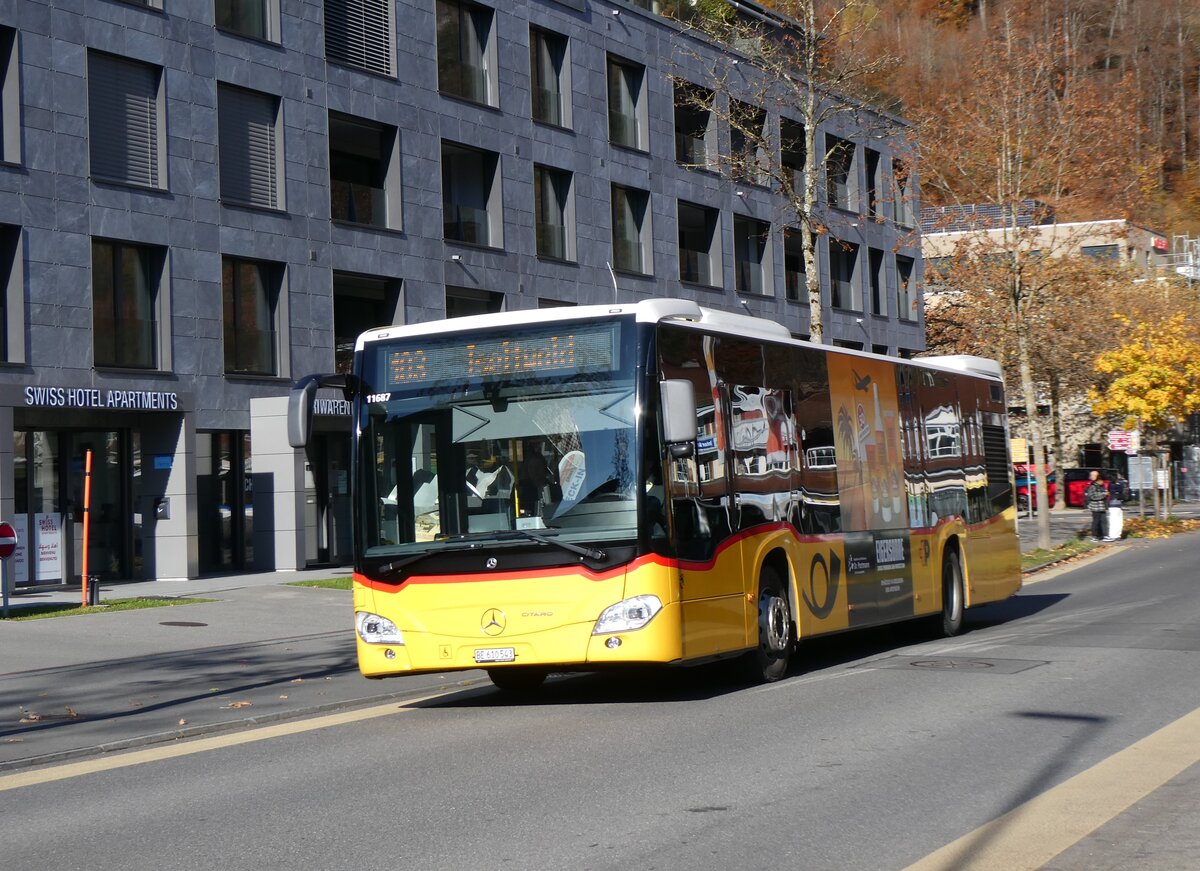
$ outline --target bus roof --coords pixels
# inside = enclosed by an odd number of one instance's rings
[[[704,307],[690,300],[662,298],[653,298],[633,303],[563,307],[500,312],[413,324],[383,327],[367,331],[358,338],[357,350],[361,351],[366,343],[389,339],[472,332],[499,327],[558,322],[583,321],[632,314],[639,323],[682,322],[750,338],[808,344],[793,336],[785,326],[769,319]],[[927,356],[905,362],[929,366],[997,380],[1003,380],[1002,368],[995,360],[968,355]],[[880,356],[869,352],[830,346],[815,345],[830,351],[872,357]]]

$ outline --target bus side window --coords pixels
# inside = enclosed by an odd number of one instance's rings
[[[800,481],[800,530],[807,535],[841,532],[841,511],[837,475],[837,461],[834,436],[834,427],[826,362],[822,352],[803,348],[793,349],[793,363],[791,370],[795,372],[795,426],[800,449],[801,474]]]

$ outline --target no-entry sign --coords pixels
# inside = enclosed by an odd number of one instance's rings
[[[14,553],[18,542],[16,530],[8,521],[0,521],[0,558],[7,559]]]

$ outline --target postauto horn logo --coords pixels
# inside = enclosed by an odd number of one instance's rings
[[[820,620],[829,616],[833,609],[837,599],[841,573],[841,560],[835,552],[830,550],[828,564],[824,555],[820,553],[814,554],[810,567],[810,574],[807,589],[801,591],[806,605],[812,614]],[[824,597],[822,601],[817,601],[817,591],[820,586],[824,586]]]

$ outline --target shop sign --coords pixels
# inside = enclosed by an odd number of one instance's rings
[[[26,386],[23,391],[26,407],[154,411],[174,411],[180,408],[178,393],[167,391],[122,390],[91,388],[78,388],[47,386]]]
[[[62,578],[63,525],[61,513],[40,513],[34,515],[33,530],[28,529],[28,515],[19,514],[13,518],[12,523],[17,532],[18,544],[10,562],[15,583],[54,581]],[[30,559],[34,560],[31,578]]]
[[[351,404],[348,400],[342,399],[332,399],[314,398],[313,403],[313,414],[316,416],[326,416],[349,417],[351,413]]]

